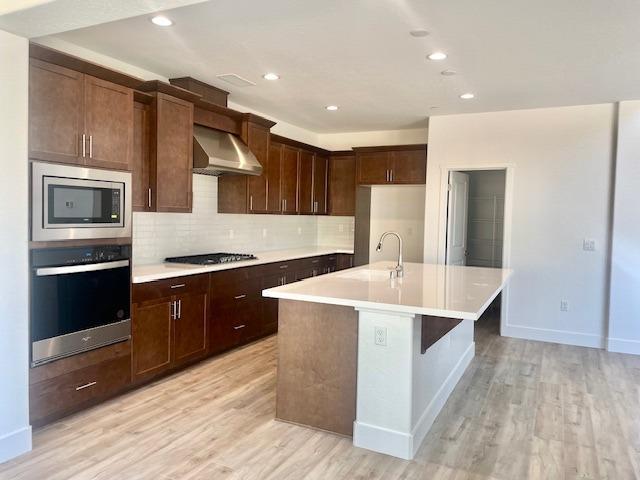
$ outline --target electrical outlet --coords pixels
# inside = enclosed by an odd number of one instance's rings
[[[381,346],[386,346],[387,344],[387,328],[383,327],[374,327],[375,337],[375,344]]]
[[[587,238],[583,239],[583,250],[586,251],[595,251],[596,249],[596,243],[595,239],[594,239]]]
[[[569,302],[566,300],[561,300],[560,303],[560,311],[565,312],[569,311]]]

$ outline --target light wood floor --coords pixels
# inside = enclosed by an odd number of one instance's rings
[[[483,319],[477,323],[477,355],[431,430],[414,461],[409,462],[355,448],[350,439],[274,421],[276,346],[275,338],[270,338],[201,365],[35,432],[33,452],[0,466],[0,479],[128,479],[176,480],[181,479],[312,479],[335,480],[344,479],[469,480],[492,479],[602,479],[619,480],[634,479],[640,472],[640,358],[597,350],[498,337],[495,320]]]

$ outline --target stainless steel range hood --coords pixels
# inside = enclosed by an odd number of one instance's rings
[[[234,135],[198,125],[194,125],[193,156],[193,173],[218,176],[227,173],[258,175],[262,174],[262,166],[244,142]]]

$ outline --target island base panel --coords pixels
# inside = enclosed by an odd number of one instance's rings
[[[276,419],[308,426],[348,436],[353,435],[353,423],[356,417],[357,352],[358,342],[358,314],[352,307],[348,307],[279,299],[277,395],[276,406]]]

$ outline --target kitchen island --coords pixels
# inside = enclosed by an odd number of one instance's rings
[[[393,278],[394,263],[380,262],[262,291],[264,296],[279,299],[278,369],[276,418],[353,437],[353,445],[406,459],[412,459],[440,410],[474,356],[474,324],[504,287],[510,274],[510,270],[412,263],[404,263],[404,277]]]

